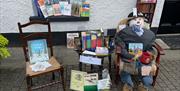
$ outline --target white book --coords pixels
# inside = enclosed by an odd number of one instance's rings
[[[68,4],[64,6],[64,10],[63,15],[71,16],[71,4]]]

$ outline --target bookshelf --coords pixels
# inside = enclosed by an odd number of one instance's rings
[[[153,17],[156,5],[157,1],[158,0],[137,0],[137,5],[136,3],[137,10],[143,13],[144,15],[145,13],[145,17],[149,20],[148,21],[151,25]]]
[[[89,17],[82,17],[68,16],[50,16],[46,18],[41,17],[37,16],[30,16],[29,19],[30,21],[35,20],[47,20],[51,22],[70,22],[83,21],[89,21]]]

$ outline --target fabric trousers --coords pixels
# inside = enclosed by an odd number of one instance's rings
[[[142,66],[145,66],[143,64],[139,63],[138,67],[137,65],[139,71],[138,78],[143,84],[145,87],[145,88],[149,89],[147,88],[152,88],[153,78],[151,75],[145,76],[141,76],[141,71],[140,70]],[[135,86],[134,85],[131,77],[131,74],[125,71],[122,71],[120,75],[121,77],[121,81],[125,84],[126,84],[131,87]]]

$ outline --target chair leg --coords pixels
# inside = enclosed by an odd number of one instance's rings
[[[55,74],[56,73],[52,72],[52,80],[55,80]]]
[[[60,70],[61,78],[62,82],[63,90],[66,91],[66,86],[64,80],[64,69],[62,67]]]
[[[115,83],[118,84],[119,82],[120,75],[119,74],[119,66],[116,66],[115,70],[116,68],[115,77]]]
[[[32,91],[31,88],[32,82],[30,77],[28,75],[26,78],[27,85],[27,89],[28,91]]]
[[[108,57],[109,63],[109,74],[111,71],[111,53]]]
[[[153,75],[153,84],[151,85],[155,86],[156,79],[159,71],[159,67],[157,67],[156,73],[154,77]]]
[[[82,62],[79,62],[79,70],[82,71]]]

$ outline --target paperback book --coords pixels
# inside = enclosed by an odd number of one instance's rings
[[[81,17],[89,17],[90,15],[90,4],[86,2],[85,1],[82,5],[81,10]]]
[[[83,91],[84,89],[84,75],[88,73],[86,72],[79,71],[73,70],[71,70],[71,74],[70,87],[71,90],[79,91]]]
[[[90,74],[86,74],[84,77],[84,91],[97,91],[98,77],[98,73],[92,73]]]
[[[47,44],[46,40],[44,39],[37,39],[39,40],[34,40],[28,41],[28,47],[29,59],[31,64],[35,64],[37,62],[45,62],[46,60],[46,63],[49,59],[48,51]]]
[[[129,53],[133,55],[138,54],[142,54],[143,48],[143,44],[141,43],[129,43],[128,48]]]

